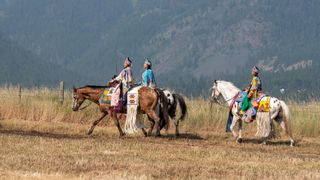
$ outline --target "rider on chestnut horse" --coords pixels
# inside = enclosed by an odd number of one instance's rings
[[[121,96],[125,97],[126,93],[133,84],[133,80],[131,66],[132,62],[129,57],[126,57],[124,63],[124,68],[117,77],[114,78],[109,84],[109,85],[114,84],[115,88],[113,95],[112,93],[111,105],[112,109],[111,110],[111,116],[114,117],[115,117],[117,113],[119,113],[122,107],[121,98]],[[126,98],[123,100],[125,101],[127,99]]]
[[[152,64],[150,60],[146,59],[145,63],[144,64],[144,68],[145,70],[142,75],[142,86],[154,88],[156,88],[156,86],[155,77],[153,72],[151,68],[152,68]]]
[[[121,107],[121,102],[119,102],[121,94],[122,84],[126,92],[133,82],[131,68],[131,60],[127,57],[124,64],[124,69],[118,77],[109,82],[108,86],[87,86],[79,88],[74,88],[73,95],[73,103],[72,108],[74,111],[78,111],[83,102],[86,100],[92,101],[98,105],[101,112],[102,112],[102,116],[94,122],[89,130],[88,134],[92,133],[95,127],[106,115],[110,114],[116,125],[118,129],[121,136],[125,135],[124,134],[120,126],[117,116],[118,113],[126,113],[127,109]],[[167,99],[165,95],[161,90],[148,87],[141,87],[138,91],[138,106],[139,110],[146,114],[151,124],[148,133],[142,128],[142,130],[145,136],[151,135],[154,125],[156,125],[156,135],[159,136],[161,127],[166,127],[169,122],[168,108]],[[114,102],[110,104],[103,104],[99,102],[103,94],[105,89],[110,89],[111,86],[116,87],[117,97],[113,100]],[[156,112],[156,108],[159,104],[162,112],[164,113],[164,118],[160,119]],[[118,83],[120,80],[120,85]]]

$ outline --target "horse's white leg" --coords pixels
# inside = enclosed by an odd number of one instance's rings
[[[263,138],[263,142],[260,144],[265,145],[267,144],[267,138]]]
[[[237,120],[234,116],[231,124],[230,129],[234,137],[237,138],[238,135],[234,129],[235,126],[237,122]]]
[[[240,119],[238,126],[238,129],[239,135],[237,139],[237,140],[240,144],[242,141],[242,129],[243,123]]]
[[[294,146],[294,141],[292,137],[292,135],[289,129],[287,128],[289,128],[286,123],[285,121],[281,121],[280,124],[280,125],[282,128],[286,133],[289,137],[290,139],[290,145],[291,147]]]
[[[179,120],[174,119],[176,120],[174,120],[175,128],[175,136],[178,137],[179,137],[180,133],[179,132]]]

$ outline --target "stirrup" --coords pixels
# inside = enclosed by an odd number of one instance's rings
[[[242,116],[246,114],[246,112],[242,110],[240,110],[238,114],[242,117]]]

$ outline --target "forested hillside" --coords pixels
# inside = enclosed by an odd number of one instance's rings
[[[83,76],[76,76],[76,74],[69,71],[59,66],[42,60],[31,52],[20,47],[8,39],[3,37],[0,33],[0,84],[8,84],[6,85],[14,84],[20,84],[24,86],[57,86],[60,80],[65,80],[68,84],[80,82],[79,80],[88,81],[88,79]]]
[[[162,86],[166,86],[192,96],[205,95],[213,79],[228,79],[239,85],[243,85],[250,80],[250,70],[253,64],[265,65],[270,61],[275,60],[271,67],[290,67],[302,61],[312,61],[312,65],[305,67],[294,68],[290,70],[269,71],[262,74],[267,92],[278,93],[280,88],[288,89],[287,93],[293,94],[302,89],[319,95],[319,76],[315,73],[320,69],[318,64],[320,48],[320,37],[319,33],[320,25],[320,1],[280,0],[259,1],[255,0],[223,0],[219,1],[203,0],[196,1],[190,0],[122,0],[112,1],[90,0],[70,0],[66,1],[36,0],[21,1],[17,0],[0,1],[0,28],[6,37],[33,53],[43,61],[53,63],[62,66],[70,71],[89,75],[92,83],[103,83],[120,69],[124,57],[129,56],[134,60],[134,70],[136,76],[139,80],[143,62],[146,56],[153,61],[158,83]]]

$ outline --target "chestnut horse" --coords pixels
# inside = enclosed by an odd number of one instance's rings
[[[156,136],[160,136],[160,129],[163,127],[168,127],[169,120],[167,100],[163,92],[159,90],[147,87],[143,87],[138,90],[138,94],[139,102],[138,110],[141,111],[147,115],[149,120],[151,124],[147,133],[143,127],[142,131],[145,136],[150,136],[152,133],[155,124],[156,126]],[[98,105],[99,109],[102,114],[102,116],[94,122],[88,132],[88,136],[92,133],[96,125],[105,117],[110,114],[114,122],[118,129],[121,136],[126,135],[121,128],[118,120],[117,115],[113,116],[112,114],[113,109],[110,105],[100,104],[99,100],[105,89],[111,88],[109,86],[86,86],[78,88],[73,88],[73,97],[72,110],[77,112],[85,100],[88,100]],[[161,104],[161,109],[164,113],[164,118],[162,119],[159,118],[156,112],[156,108],[159,103]],[[126,107],[123,107],[117,114],[126,114]]]

